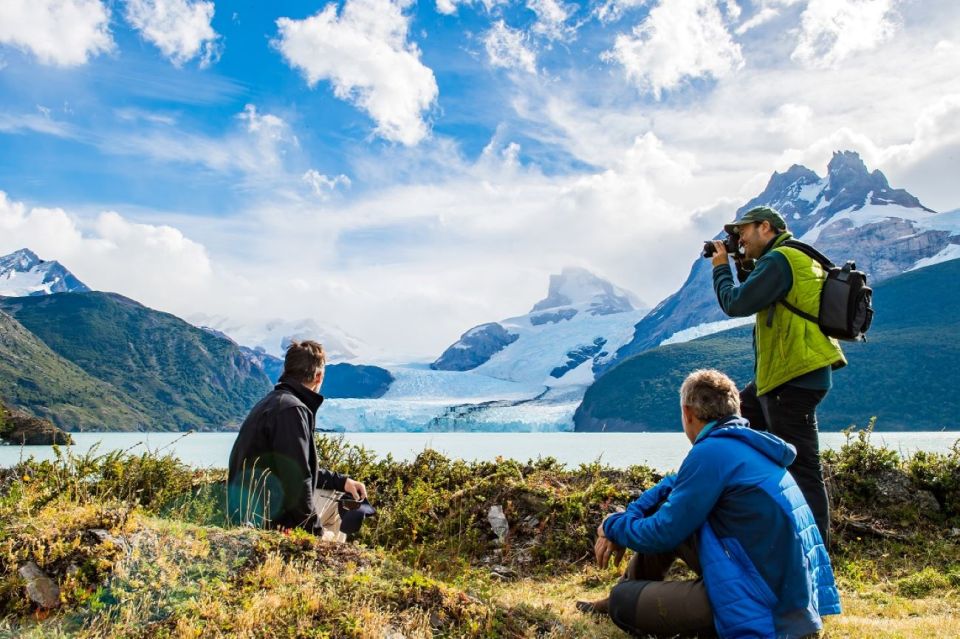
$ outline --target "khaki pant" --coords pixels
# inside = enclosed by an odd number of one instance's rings
[[[655,554],[637,553],[633,556],[621,581],[612,589],[609,600],[609,614],[614,623],[622,629],[634,635],[715,637],[713,613],[703,582],[695,534],[671,552]],[[667,572],[677,558],[682,559],[700,578],[694,580],[664,581]]]
[[[339,514],[337,502],[340,493],[334,490],[318,489],[314,491],[314,507],[318,517],[318,522],[322,529],[321,539],[326,541],[341,542],[346,542],[346,534],[340,532],[341,519]]]

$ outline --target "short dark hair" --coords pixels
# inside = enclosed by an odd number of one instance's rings
[[[326,354],[321,343],[311,340],[292,341],[287,348],[285,356],[283,376],[291,378],[302,383],[308,383],[313,381],[318,373],[324,369],[326,362]]]
[[[682,405],[692,408],[697,418],[706,421],[710,421],[733,415],[739,415],[740,409],[740,403],[739,392],[735,384],[728,376],[717,370],[709,369],[700,369],[691,373],[682,384],[680,392]]]

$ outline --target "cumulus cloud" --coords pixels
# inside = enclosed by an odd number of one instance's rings
[[[898,27],[898,17],[894,7],[897,0],[810,0],[801,17],[800,39],[792,55],[793,59],[807,66],[821,68],[833,67],[854,53],[873,49],[893,35]]]
[[[134,223],[115,212],[104,212],[89,220],[84,220],[59,208],[30,207],[20,202],[13,201],[0,190],[0,255],[25,247],[34,250],[42,259],[57,259],[94,289],[121,293],[156,308],[182,311],[190,305],[200,303],[212,280],[212,267],[205,249],[171,226]]]
[[[955,176],[960,174],[960,94],[951,94],[943,97],[923,110],[916,122],[913,140],[903,145],[895,145],[887,151],[884,166],[927,205],[942,211],[960,208],[960,196],[956,191]]]
[[[659,100],[663,91],[677,88],[684,80],[705,77],[722,78],[745,65],[740,46],[733,41],[715,0],[691,0],[683,2],[670,2],[662,0],[630,34],[617,35],[613,49],[604,53],[603,59],[621,64],[627,76],[642,91],[651,93]]]
[[[767,130],[776,133],[781,133],[796,137],[801,135],[809,129],[813,118],[813,111],[809,106],[801,104],[791,103],[787,103],[780,106],[774,115],[767,123]]]
[[[433,72],[421,62],[419,48],[408,40],[409,18],[402,13],[410,4],[410,0],[348,0],[338,15],[336,4],[327,5],[320,13],[303,20],[280,18],[277,22],[279,33],[276,45],[288,63],[303,72],[310,87],[322,80],[331,81],[336,97],[350,102],[367,112],[377,124],[376,131],[381,137],[410,146],[417,144],[427,136],[429,130],[423,116],[438,97],[438,88]]]
[[[530,73],[536,73],[536,54],[526,44],[526,37],[522,31],[507,26],[503,20],[498,20],[484,36],[484,43],[489,62],[492,66],[510,69],[520,69]]]
[[[85,64],[89,58],[114,49],[114,43],[109,30],[110,11],[101,0],[4,0],[0,5],[0,43],[30,52],[43,64],[67,67]]]
[[[139,31],[144,39],[154,45],[178,67],[195,58],[199,58],[201,67],[205,67],[218,59],[220,54],[220,37],[211,26],[215,8],[213,1],[193,0],[127,0],[126,20]]]

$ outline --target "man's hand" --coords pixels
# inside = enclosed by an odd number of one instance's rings
[[[344,485],[344,492],[351,494],[355,500],[361,501],[367,498],[367,493],[365,485],[362,483],[349,478],[347,478]]]
[[[734,258],[738,280],[741,284],[747,280],[755,265],[755,261],[747,259],[746,257],[738,254]]]
[[[724,264],[728,264],[728,258],[729,256],[724,242],[720,240],[713,240],[713,244],[715,248],[715,252],[712,258],[712,264],[714,267],[719,266]]]
[[[603,523],[597,528],[597,539],[594,550],[597,564],[601,569],[605,569],[608,565],[612,558],[615,565],[619,565],[623,558],[625,549],[606,538],[603,529]],[[605,522],[609,514],[602,520]]]

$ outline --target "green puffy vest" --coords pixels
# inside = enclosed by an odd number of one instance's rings
[[[846,365],[846,360],[837,340],[824,335],[818,325],[792,312],[782,304],[777,303],[756,314],[755,333],[756,377],[757,394],[762,395],[797,377],[829,365],[835,369]],[[779,252],[788,259],[794,282],[785,299],[798,309],[814,316],[818,315],[822,286],[827,274],[821,265],[798,249],[780,246],[783,242],[793,237],[788,233],[783,233],[777,239],[771,251]]]

